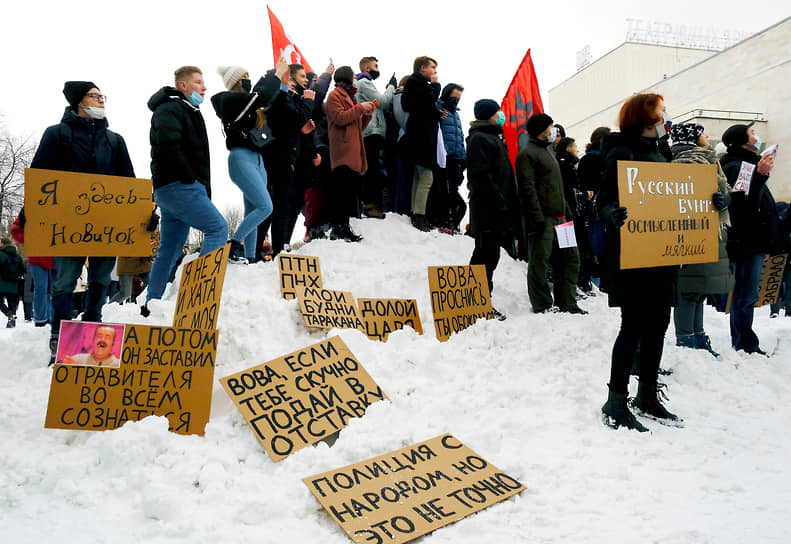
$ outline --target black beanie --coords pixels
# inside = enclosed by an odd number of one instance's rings
[[[536,137],[547,129],[553,122],[552,118],[548,115],[544,113],[535,113],[527,120],[527,131],[531,136]]]
[[[737,124],[730,127],[723,133],[722,142],[728,147],[739,147],[749,143],[749,136],[748,132],[749,128],[753,126],[754,122],[746,125],[742,124]]]
[[[98,88],[93,82],[87,81],[68,81],[64,83],[63,93],[72,109],[76,112],[79,104],[90,90],[94,88]]]
[[[501,109],[498,103],[491,99],[481,99],[476,102],[474,106],[474,115],[477,120],[488,120]]]

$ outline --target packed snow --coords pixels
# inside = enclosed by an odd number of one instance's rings
[[[316,239],[297,252],[320,257],[324,286],[364,297],[416,298],[425,332],[422,337],[409,328],[391,334],[388,343],[372,341],[356,330],[307,330],[295,302],[280,299],[276,263],[228,266],[219,320],[220,340],[217,353],[211,415],[204,437],[170,434],[166,418],[152,417],[104,433],[43,428],[52,370],[48,367],[48,330],[26,323],[0,331],[3,377],[0,383],[0,523],[5,543],[136,542],[159,543],[232,542],[299,542],[345,543],[351,540],[317,502],[300,479],[405,447],[448,432],[528,488],[523,493],[421,538],[432,543],[532,542],[781,543],[791,535],[791,470],[788,463],[791,450],[791,318],[769,319],[768,307],[756,311],[756,329],[771,358],[734,352],[730,347],[727,317],[707,306],[704,322],[720,360],[703,351],[675,347],[672,323],[666,339],[663,366],[674,373],[661,379],[668,384],[669,409],[686,419],[685,429],[669,428],[647,420],[651,434],[609,429],[600,420],[619,315],[602,294],[579,302],[591,315],[531,314],[526,289],[526,265],[503,256],[495,275],[494,306],[509,317],[503,322],[483,320],[441,344],[433,331],[427,276],[428,265],[467,264],[474,245],[470,237],[418,232],[405,217],[390,214],[386,220],[352,220],[352,227],[366,238],[358,244]],[[338,333],[391,400],[373,404],[363,418],[351,420],[332,447],[324,442],[302,449],[278,464],[271,461],[217,379],[310,345]],[[171,325],[178,285],[174,285],[143,320],[135,304],[105,306],[104,321]]]

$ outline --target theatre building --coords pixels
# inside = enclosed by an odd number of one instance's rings
[[[549,91],[549,112],[555,120],[566,128],[567,135],[576,138],[582,151],[594,129],[603,125],[617,131],[617,116],[622,103],[636,92],[655,92],[663,95],[667,109],[674,123],[695,122],[704,126],[714,146],[719,142],[725,129],[732,124],[753,122],[765,148],[773,144],[779,144],[775,167],[770,178],[770,186],[776,200],[791,200],[791,17],[723,49],[715,40],[704,41],[658,32],[655,26],[645,25],[627,33],[627,41],[600,58],[578,69],[577,73]]]

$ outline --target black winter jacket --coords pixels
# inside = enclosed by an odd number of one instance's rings
[[[580,186],[583,191],[591,191],[595,193],[599,190],[602,178],[603,164],[603,159],[599,149],[590,149],[580,160],[577,170],[578,177]]]
[[[658,305],[676,305],[676,286],[679,266],[654,267],[620,270],[620,229],[607,226],[607,234],[604,259],[602,265],[601,288],[609,294],[609,306],[619,307],[627,303],[639,303],[654,307]],[[600,210],[611,209],[619,206],[618,195],[617,162],[621,160],[656,162],[669,162],[670,150],[666,143],[654,138],[616,132],[612,132],[605,138],[602,150],[604,158],[604,173],[599,197],[596,202]]]
[[[256,127],[257,118],[256,110],[260,108],[268,109],[280,91],[280,80],[273,74],[269,74],[260,79],[253,88],[251,93],[241,92],[224,91],[214,95],[211,99],[212,106],[222,122],[226,140],[226,148],[230,150],[235,147],[243,147],[256,151],[260,151],[260,149],[251,144],[246,132]],[[244,115],[236,121],[243,111]]]
[[[516,179],[503,135],[502,128],[484,121],[474,121],[471,126],[467,140],[467,173],[469,196],[470,222],[470,231],[473,235],[487,231],[516,233],[518,228],[518,205]]]
[[[47,169],[83,173],[89,173],[127,177],[135,177],[132,165],[126,145],[122,137],[107,128],[108,124],[106,119],[97,120],[80,117],[67,107],[60,124],[51,126],[45,130],[31,164],[31,168]]]
[[[265,158],[268,170],[271,163],[284,167],[288,164],[293,167],[300,155],[301,133],[301,128],[310,120],[314,105],[314,100],[306,100],[295,92],[285,92],[281,90],[276,96],[268,113],[268,122],[276,141],[265,149]]]
[[[22,269],[24,270],[23,260],[18,254],[15,247],[12,245],[8,245],[0,248],[0,268],[17,268],[18,265],[22,265]],[[19,285],[17,281],[9,281],[0,276],[0,293],[7,294],[17,294]]]
[[[441,115],[441,110],[437,104],[441,89],[439,83],[430,81],[417,71],[411,75],[405,83],[401,101],[402,110],[410,114],[406,126],[406,143],[409,157],[413,163],[428,168],[434,168],[437,164],[437,149],[439,122]]]
[[[148,100],[148,107],[153,112],[150,133],[151,155],[151,171],[154,190],[175,182],[189,184],[199,182],[205,186],[209,197],[211,196],[209,144],[204,120],[199,108],[192,105],[179,90],[173,87],[165,86],[158,91]]]
[[[760,254],[773,254],[783,251],[780,232],[780,222],[774,199],[767,185],[769,176],[760,174],[756,168],[752,176],[749,194],[742,192],[731,192],[732,199],[729,209],[731,220],[731,227],[729,228],[727,249],[731,260],[741,259]],[[760,159],[759,155],[742,147],[731,147],[719,161],[731,187],[735,186],[743,161],[757,166]]]

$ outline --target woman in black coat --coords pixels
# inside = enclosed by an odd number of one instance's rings
[[[662,353],[665,333],[669,325],[671,308],[675,298],[675,285],[678,267],[654,267],[620,270],[620,228],[626,221],[628,210],[618,204],[617,162],[624,160],[655,162],[669,162],[669,149],[666,143],[666,126],[664,100],[661,95],[648,93],[633,95],[622,107],[619,114],[619,125],[621,132],[608,134],[603,147],[604,173],[598,205],[600,214],[608,232],[601,282],[609,296],[609,305],[621,308],[621,326],[613,347],[608,399],[602,408],[604,424],[614,428],[622,426],[642,432],[649,430],[636,419],[627,406],[627,400],[630,370],[639,345],[639,389],[632,406],[637,413],[662,423],[680,425],[683,420],[665,409],[657,397],[657,376]]]

